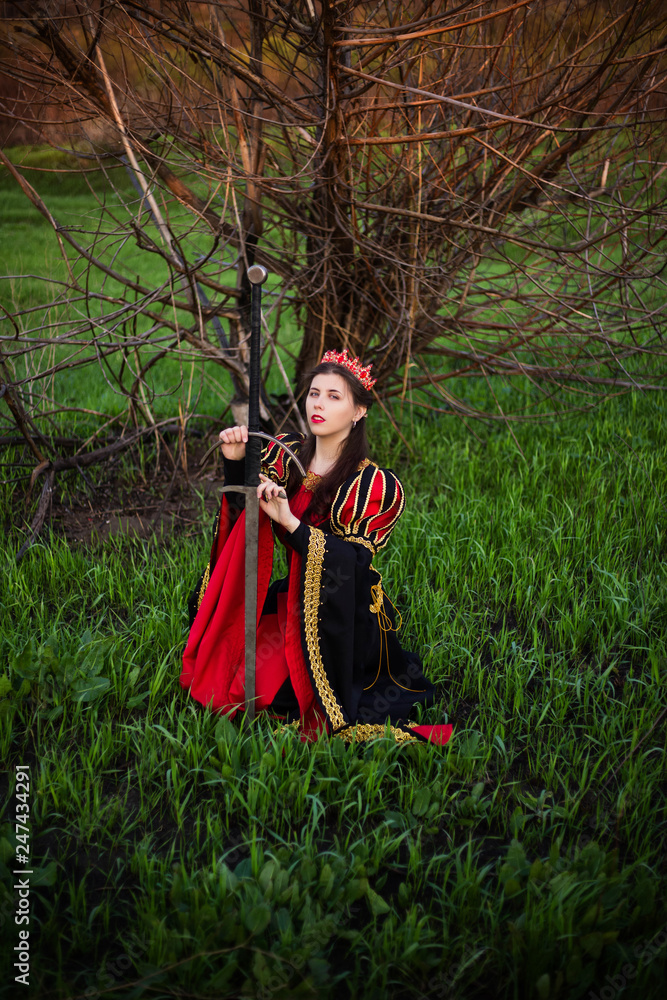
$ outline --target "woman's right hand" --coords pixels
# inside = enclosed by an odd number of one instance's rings
[[[224,429],[219,434],[223,456],[230,461],[237,461],[245,458],[246,448],[246,444],[248,440],[248,428],[244,425]]]

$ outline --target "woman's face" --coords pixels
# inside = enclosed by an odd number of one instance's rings
[[[311,432],[317,437],[325,437],[331,435],[339,435],[342,439],[348,435],[354,421],[361,419],[366,414],[366,408],[355,404],[347,383],[343,377],[334,373],[316,375],[311,383],[306,402],[306,415]]]

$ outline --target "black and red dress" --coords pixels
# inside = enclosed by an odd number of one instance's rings
[[[270,518],[260,510],[259,536],[256,671],[256,711],[267,710],[285,722],[299,727],[304,738],[314,738],[322,730],[350,741],[364,741],[384,734],[388,722],[396,740],[446,743],[451,734],[451,725],[428,726],[407,722],[410,710],[417,704],[429,705],[434,701],[435,687],[425,678],[418,657],[403,650],[398,642],[394,609],[384,593],[381,576],[371,563],[376,552],[384,547],[404,508],[404,491],[396,475],[367,461],[338,489],[327,520],[313,519],[308,509],[317,477],[309,472],[289,505],[301,524],[291,535],[276,524],[275,535],[287,550],[288,576],[271,584],[274,532]],[[240,495],[225,493],[216,525],[210,562],[191,600],[191,629],[184,655],[180,683],[201,703],[231,716],[244,704],[244,514]],[[262,471],[280,485],[286,485],[292,459],[283,449],[273,444],[263,451]],[[244,462],[225,462],[226,485],[243,484]],[[304,439],[298,435],[280,436],[296,452]]]

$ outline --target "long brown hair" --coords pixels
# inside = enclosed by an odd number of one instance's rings
[[[314,491],[308,507],[304,513],[304,519],[321,519],[327,515],[336,493],[341,484],[357,472],[360,463],[368,457],[368,444],[366,432],[366,418],[357,421],[344,442],[339,455],[333,467],[321,478]],[[369,409],[373,401],[372,395],[346,367],[332,362],[325,362],[318,365],[304,376],[301,385],[301,393],[305,394],[316,376],[322,374],[335,374],[341,376],[346,382],[355,406],[363,406]],[[306,471],[314,457],[316,448],[316,437],[310,432],[299,450],[299,457]],[[298,468],[292,463],[287,489],[288,500],[292,498],[298,490],[302,481]]]

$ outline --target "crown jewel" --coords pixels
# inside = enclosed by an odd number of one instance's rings
[[[326,352],[322,358],[320,363],[334,363],[342,366],[348,369],[361,383],[369,392],[377,380],[370,377],[370,370],[373,364],[363,367],[358,357],[352,358],[348,357],[346,348],[341,353],[331,350]]]

